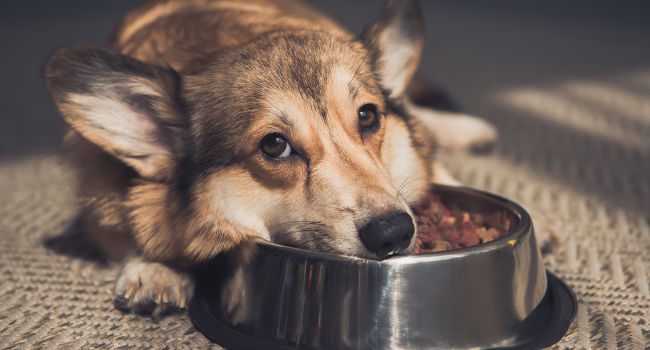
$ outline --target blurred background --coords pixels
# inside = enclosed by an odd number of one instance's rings
[[[547,266],[566,280],[577,292],[580,302],[579,316],[559,348],[642,348],[650,346],[648,272],[650,268],[650,107],[650,1],[555,0],[535,1],[434,1],[422,0],[428,38],[418,75],[444,88],[466,112],[486,118],[497,126],[501,135],[493,153],[487,156],[442,153],[438,155],[465,184],[500,194],[522,203],[542,221],[554,223],[565,234],[557,250],[546,257]],[[56,240],[74,230],[74,181],[56,154],[65,125],[44,90],[41,70],[49,54],[59,47],[79,43],[103,46],[122,15],[139,1],[121,0],[94,2],[79,0],[4,0],[0,2],[0,306],[0,347],[19,345],[92,345],[100,347],[118,343],[199,347],[210,346],[192,327],[184,316],[167,318],[156,325],[137,317],[122,314],[112,308],[111,289],[116,267],[89,264],[83,259],[85,248],[69,240]],[[384,1],[309,1],[356,34],[376,17]]]

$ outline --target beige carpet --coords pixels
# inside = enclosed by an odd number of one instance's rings
[[[617,11],[597,16],[588,11],[569,18],[542,11],[527,13],[502,10],[477,11],[447,2],[445,6],[425,6],[430,37],[423,65],[424,76],[441,80],[470,112],[482,115],[496,124],[502,134],[493,155],[483,157],[442,153],[440,157],[465,184],[509,197],[535,213],[537,220],[548,220],[567,233],[556,250],[545,258],[547,268],[565,280],[575,291],[579,300],[578,315],[566,337],[554,347],[560,349],[650,349],[650,296],[648,278],[650,268],[650,49],[646,21],[637,15],[634,24],[615,22]],[[0,348],[52,348],[56,349],[119,348],[216,348],[195,330],[185,315],[171,316],[155,322],[147,318],[121,313],[112,306],[112,287],[119,267],[102,264],[81,240],[75,227],[74,180],[60,163],[52,144],[60,133],[60,125],[51,120],[43,125],[37,114],[29,114],[32,94],[43,94],[34,77],[27,90],[0,105],[0,112],[17,116],[0,119],[0,323]],[[23,33],[35,40],[46,33],[35,29],[41,19],[31,22],[3,21],[1,38],[18,46],[24,43],[7,31],[26,23]],[[23,68],[17,55],[13,66],[35,75],[38,66]],[[52,106],[40,103],[37,111],[53,117]],[[13,77],[12,84],[24,81],[11,68],[3,76]],[[71,25],[65,37],[81,32]],[[66,18],[53,20],[59,26]]]

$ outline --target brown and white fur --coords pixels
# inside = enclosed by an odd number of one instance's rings
[[[44,71],[48,90],[70,128],[64,139],[64,151],[78,172],[83,231],[112,259],[128,259],[116,285],[115,294],[127,310],[153,304],[155,314],[169,307],[185,307],[194,287],[186,268],[258,238],[310,249],[374,258],[386,256],[360,238],[360,230],[394,213],[408,214],[409,222],[401,222],[399,230],[413,231],[411,204],[422,198],[431,183],[458,184],[433,158],[434,147],[467,148],[492,143],[496,134],[493,127],[476,117],[446,113],[412,104],[405,92],[419,63],[423,42],[423,24],[417,0],[390,1],[377,20],[355,37],[322,14],[295,0],[152,0],[129,12],[120,24],[107,49],[78,46],[61,49],[51,56]],[[375,108],[377,120],[372,128],[362,127],[359,117],[362,108]],[[389,253],[410,251],[416,237],[411,231],[400,246],[390,246]],[[289,157],[270,157],[266,150],[289,145]],[[268,144],[270,134],[283,137]]]

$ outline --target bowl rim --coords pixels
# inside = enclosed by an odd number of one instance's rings
[[[256,245],[265,249],[308,258],[349,263],[354,262],[362,264],[391,265],[400,265],[462,258],[470,255],[514,247],[532,228],[532,221],[526,210],[518,204],[506,198],[487,192],[463,186],[432,185],[429,191],[437,191],[460,192],[468,195],[481,197],[485,200],[496,202],[501,206],[509,210],[518,217],[519,221],[517,225],[511,232],[504,236],[489,242],[473,246],[437,252],[403,255],[397,255],[381,260],[377,260],[355,256],[324,252],[318,252],[271,242],[261,238],[255,238]]]

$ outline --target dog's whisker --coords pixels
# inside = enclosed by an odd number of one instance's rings
[[[412,175],[408,177],[407,177],[397,189],[397,193],[396,196],[401,199],[408,203],[405,198],[409,198],[410,192],[406,192],[407,187],[410,183],[410,182],[414,180],[415,177]]]

